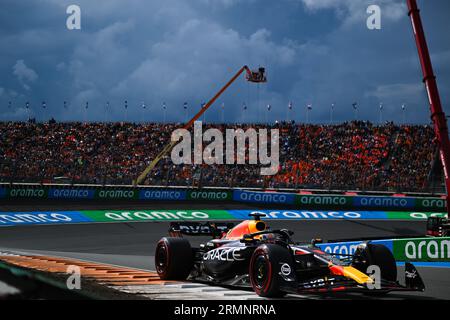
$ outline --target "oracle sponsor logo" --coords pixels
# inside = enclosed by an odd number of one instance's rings
[[[237,248],[218,248],[210,251],[209,251],[203,255],[203,260],[208,260],[229,261],[241,261],[245,259],[239,252],[244,250],[245,249]]]

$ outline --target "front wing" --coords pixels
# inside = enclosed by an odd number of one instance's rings
[[[304,294],[308,293],[313,294],[318,294],[343,292],[378,293],[385,293],[393,291],[424,291],[425,289],[424,283],[415,267],[410,263],[406,262],[405,265],[405,284],[404,286],[397,282],[381,280],[379,284],[371,286],[364,284],[359,284],[355,281],[342,276],[334,276],[317,278],[303,282],[299,282],[294,285],[289,285],[282,289],[287,292],[300,294]]]

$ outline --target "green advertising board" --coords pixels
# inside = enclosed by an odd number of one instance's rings
[[[416,198],[416,202],[415,205],[416,209],[425,210],[446,210],[446,200],[442,198]]]
[[[96,222],[113,222],[142,221],[157,221],[196,220],[233,219],[233,216],[225,210],[136,210],[118,211],[110,210],[112,211],[99,210],[97,211],[81,211],[82,214]]]
[[[187,199],[190,200],[214,201],[225,201],[232,200],[232,191],[220,190],[222,191],[216,190],[188,190],[187,195]]]
[[[13,188],[8,188],[7,191],[6,196],[10,198],[47,198],[48,196],[48,189],[46,188],[41,187],[37,188],[29,187],[22,188],[24,187],[16,187],[18,188],[11,187]]]
[[[397,261],[424,261],[435,262],[437,261],[446,262],[450,261],[450,237],[436,238],[425,238],[407,239],[393,240],[393,253]]]
[[[389,211],[391,212],[386,212],[387,218],[387,219],[392,220],[425,220],[429,217],[431,216],[446,217],[447,214],[443,212],[414,212],[408,211],[410,212],[404,211]]]
[[[325,207],[348,208],[353,207],[353,196],[327,195],[296,195],[295,197],[294,204],[299,206],[306,207],[316,207],[321,208]]]

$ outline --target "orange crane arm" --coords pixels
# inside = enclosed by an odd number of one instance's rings
[[[251,78],[252,74],[248,67],[245,65],[215,94],[213,98],[209,100],[207,104],[202,107],[200,111],[188,122],[181,128],[186,129],[191,127],[196,120],[211,106],[230,85],[245,71],[246,71],[249,78]],[[153,169],[166,154],[168,154],[177,143],[177,141],[171,141],[155,158],[139,176],[133,183],[135,186],[141,183],[152,169]]]

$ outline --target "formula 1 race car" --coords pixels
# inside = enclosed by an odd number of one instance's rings
[[[441,217],[431,216],[433,217],[428,217],[427,222],[427,230],[426,234],[427,236],[436,237],[445,237],[449,235],[450,233],[450,223],[447,217]]]
[[[271,230],[261,218],[262,214],[252,213],[253,219],[244,221],[235,226],[229,223],[211,223],[189,222],[171,223],[169,233],[172,237],[164,237],[157,243],[155,255],[156,272],[162,280],[186,280],[204,282],[223,286],[252,287],[257,294],[264,297],[280,297],[288,293],[300,294],[311,293],[356,292],[382,294],[392,291],[424,291],[425,287],[419,273],[413,265],[407,262],[405,266],[405,287],[397,283],[397,268],[393,255],[387,247],[367,242],[360,244],[353,255],[339,256],[322,251],[317,245],[317,239],[308,244],[295,243],[291,238],[294,233],[286,229]],[[196,248],[192,248],[189,241],[181,235],[207,235],[214,238]],[[378,276],[369,276],[369,271],[378,269]]]

